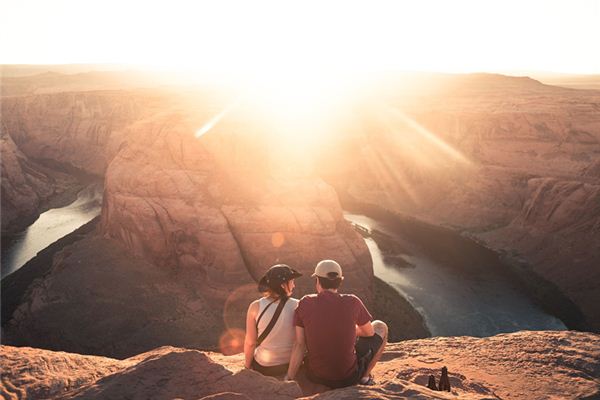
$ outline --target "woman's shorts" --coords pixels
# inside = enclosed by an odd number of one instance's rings
[[[286,374],[288,369],[289,364],[285,364],[273,366],[263,366],[253,359],[251,366],[252,369],[264,375],[269,376],[282,376]]]

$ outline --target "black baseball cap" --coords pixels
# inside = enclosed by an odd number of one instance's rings
[[[286,264],[278,264],[269,268],[265,275],[261,278],[258,284],[258,288],[259,292],[264,292],[270,289],[275,289],[283,283],[297,278],[303,275]]]

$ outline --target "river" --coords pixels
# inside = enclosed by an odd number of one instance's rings
[[[367,236],[365,241],[372,255],[375,275],[389,284],[408,300],[423,317],[428,328],[433,336],[472,336],[483,337],[522,330],[563,330],[567,328],[562,321],[546,313],[512,282],[505,266],[485,248],[457,234],[451,246],[442,246],[446,255],[439,251],[439,244],[449,238],[438,238],[439,233],[432,229],[429,233],[412,229],[409,225],[402,226],[386,220],[376,220],[363,215],[346,212],[344,218],[371,231],[376,230],[384,234]],[[386,241],[382,252],[381,243],[376,242],[378,235]],[[427,242],[434,244],[429,249]]]
[[[88,222],[101,213],[102,194],[102,184],[96,183],[88,186],[78,193],[77,200],[64,207],[51,209],[41,214],[35,222],[22,232],[12,237],[8,245],[2,249],[1,268],[1,274],[2,278],[18,269],[35,256],[39,251]]]
[[[546,313],[537,306],[520,290],[512,284],[504,266],[481,246],[456,234],[452,237],[441,237],[438,232],[399,225],[383,217],[376,220],[363,215],[346,212],[345,218],[355,224],[385,234],[366,237],[365,241],[372,255],[375,275],[386,282],[404,296],[423,317],[428,328],[433,336],[450,336],[465,335],[482,337],[521,330],[562,330],[567,328],[560,320]],[[14,272],[44,248],[101,214],[102,186],[94,183],[81,191],[75,201],[67,206],[46,211],[28,228],[14,237],[2,254],[2,277]],[[387,243],[383,253],[381,248],[384,239]]]

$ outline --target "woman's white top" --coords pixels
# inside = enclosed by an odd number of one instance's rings
[[[293,319],[295,310],[298,304],[299,300],[289,297],[276,323],[271,331],[261,344],[255,350],[254,356],[256,361],[263,366],[274,366],[289,363],[293,345],[295,338],[295,329],[293,325]],[[269,324],[277,308],[279,301],[278,299],[268,308],[260,320],[258,325],[257,334],[257,338],[264,331]],[[266,297],[259,300],[259,309],[256,319],[265,309],[274,299]]]

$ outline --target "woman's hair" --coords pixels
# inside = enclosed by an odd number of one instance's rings
[[[275,297],[284,298],[288,297],[286,292],[284,288],[281,285],[290,281],[286,281],[274,288],[274,287],[269,286],[265,292],[264,293],[269,297]]]

